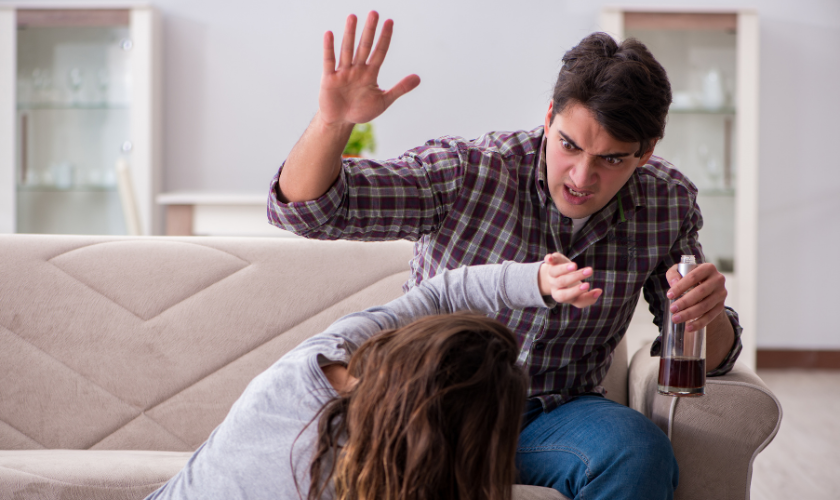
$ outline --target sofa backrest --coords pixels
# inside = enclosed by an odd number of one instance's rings
[[[250,380],[302,340],[322,330],[341,315],[386,302],[402,294],[401,286],[408,278],[413,244],[404,241],[367,243],[314,241],[282,238],[116,237],[0,234],[0,449],[68,448],[73,449],[126,449],[191,451],[201,444],[221,421]],[[626,350],[619,352],[609,378],[617,376],[611,396],[626,402]]]

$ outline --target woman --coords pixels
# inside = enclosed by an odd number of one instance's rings
[[[583,305],[598,298],[599,291],[590,292],[580,281],[592,270],[578,270],[555,254],[542,263],[476,266],[447,271],[418,285],[405,295],[383,306],[348,315],[295,348],[251,382],[226,418],[177,475],[148,499],[246,498],[250,499],[323,498],[384,500],[455,499],[509,500],[514,477],[514,457],[525,393],[524,376],[516,366],[518,349],[511,333],[496,322],[473,315],[439,315],[468,310],[488,313],[502,308],[550,307],[555,300]]]
[[[526,378],[516,363],[518,351],[513,333],[497,321],[469,313],[424,317],[404,327],[381,334],[368,340],[353,354],[347,369],[352,375],[344,384],[347,389],[325,406],[318,425],[318,446],[309,477],[324,477],[320,484],[310,487],[308,499],[320,499],[333,483],[337,498],[403,499],[450,498],[509,498],[514,478],[514,457],[518,435],[516,431],[526,395]]]

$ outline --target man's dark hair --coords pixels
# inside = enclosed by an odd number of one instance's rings
[[[593,33],[585,38],[576,46],[565,53],[562,66],[554,89],[552,122],[557,113],[562,113],[570,102],[579,102],[591,111],[600,125],[615,139],[625,142],[640,142],[640,149],[634,156],[639,157],[648,150],[652,141],[663,138],[667,114],[672,97],[670,84],[665,70],[641,42],[631,37],[619,44],[607,33]]]

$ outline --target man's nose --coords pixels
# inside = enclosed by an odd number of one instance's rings
[[[594,169],[597,158],[598,157],[584,153],[576,164],[572,170],[571,175],[572,181],[575,183],[576,187],[583,188],[590,186],[593,182]]]

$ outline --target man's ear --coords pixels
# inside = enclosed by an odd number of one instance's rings
[[[641,166],[647,163],[654,151],[655,146],[658,140],[652,140],[649,146],[648,151],[642,154],[638,165]]]
[[[548,109],[545,117],[544,128],[544,133],[547,133],[550,126],[552,120],[553,106],[553,101],[549,103]]]

